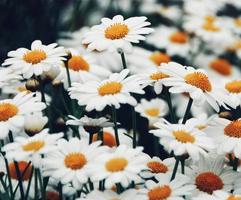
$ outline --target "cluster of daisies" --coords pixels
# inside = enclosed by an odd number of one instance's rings
[[[20,48],[9,53],[0,70],[0,86],[1,90],[0,111],[0,139],[1,145],[0,166],[0,199],[44,199],[115,200],[241,200],[241,72],[237,65],[241,63],[240,37],[241,33],[241,17],[235,18],[224,14],[220,15],[225,7],[241,8],[239,1],[223,0],[216,1],[206,0],[183,0],[181,5],[163,5],[152,0],[139,5],[140,12],[148,16],[154,14],[167,19],[169,23],[154,26],[143,16],[125,18],[121,15],[117,15],[112,18],[102,18],[100,24],[89,27],[85,27],[74,33],[64,33],[70,37],[61,39],[56,43],[45,45],[39,40],[33,41],[30,48]],[[141,138],[145,138],[148,142],[147,147],[153,147],[155,156],[151,156],[140,143]],[[123,123],[123,119],[131,120],[131,128],[127,129]],[[144,134],[139,128],[139,122],[146,125]],[[168,156],[164,158],[161,152],[165,152]],[[154,139],[154,145],[150,139]]]

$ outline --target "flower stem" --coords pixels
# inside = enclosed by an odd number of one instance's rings
[[[185,158],[181,158],[180,162],[181,160],[181,170],[182,174],[185,174]]]
[[[120,145],[118,133],[117,120],[116,108],[112,105],[112,116],[114,124],[114,130],[115,134],[116,144],[118,147]]]
[[[7,198],[10,199],[11,199],[9,196],[8,188],[7,188],[6,184],[3,179],[3,175],[0,175],[0,181],[2,185],[3,189],[4,189],[7,195]]]
[[[236,171],[237,171],[238,166],[239,162],[239,159],[235,157],[233,161],[233,170]]]
[[[4,158],[6,168],[8,180],[9,182],[9,187],[11,198],[12,199],[14,199],[13,188],[11,179],[10,174],[8,162],[6,158]]]
[[[172,103],[170,92],[169,93],[168,88],[165,87],[164,90],[165,97],[168,105],[170,114],[171,120],[172,123],[176,123],[176,119],[175,114]]]
[[[136,125],[136,116],[135,107],[132,107],[132,118],[133,132],[133,148],[136,148],[137,144],[137,140]]]
[[[35,177],[34,187],[35,189],[34,188],[35,193],[35,197],[34,195],[35,200],[38,200],[38,174],[36,169],[34,169],[34,177],[35,175],[34,179]]]
[[[176,157],[176,161],[175,164],[171,178],[171,181],[174,180],[177,172],[180,159],[179,157]]]
[[[66,63],[65,65],[67,77],[68,85],[70,88],[71,86],[72,82],[71,84],[71,79],[69,69]]]
[[[120,54],[123,66],[123,69],[127,69],[127,66],[124,52],[121,48],[120,48],[116,51]]]
[[[63,198],[62,187],[61,181],[58,185],[59,197],[60,200],[64,199]]]
[[[187,120],[190,113],[191,108],[193,101],[193,99],[189,98],[188,104],[183,118],[182,124],[185,124]]]
[[[37,171],[38,176],[40,185],[41,192],[42,194],[42,198],[40,199],[45,200],[46,198],[45,191],[43,186],[43,182],[40,170],[38,169],[36,169]]]

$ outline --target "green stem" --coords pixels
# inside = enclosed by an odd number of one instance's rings
[[[114,129],[116,142],[116,145],[119,146],[120,144],[118,133],[117,120],[116,108],[112,105],[112,113],[114,125]]]
[[[58,185],[59,197],[60,200],[64,199],[63,198],[62,187],[61,181]]]
[[[176,119],[175,114],[173,107],[170,93],[168,89],[168,88],[165,87],[164,90],[165,95],[166,99],[169,109],[171,120],[172,123],[176,123]]]
[[[34,174],[35,178],[34,176],[35,180],[34,184],[35,192],[34,199],[37,200],[38,200],[38,173],[36,169],[34,169]]]
[[[136,148],[137,144],[137,140],[136,125],[136,116],[135,107],[132,107],[132,118],[133,132],[133,148]]]
[[[185,174],[185,158],[181,158],[181,170],[182,174]]]
[[[11,198],[12,199],[14,199],[14,196],[12,183],[10,175],[9,167],[8,162],[6,158],[4,158],[6,168],[8,180],[9,182],[9,187]]]
[[[178,169],[179,161],[180,161],[179,157],[176,157],[176,161],[175,164],[171,178],[171,181],[174,180]]]
[[[10,199],[8,189],[5,182],[4,183],[3,177],[1,174],[0,181],[1,183],[3,188],[5,191],[7,195],[7,198]]]
[[[183,118],[182,124],[185,124],[189,116],[191,108],[193,101],[193,99],[189,98],[188,104]]]
[[[30,179],[29,179],[27,188],[25,196],[25,200],[28,200],[28,196],[30,189],[31,184],[34,171],[32,168]]]
[[[46,198],[45,192],[43,184],[43,181],[40,170],[38,169],[36,169],[37,171],[38,176],[40,185],[41,192],[42,194],[42,199],[45,200]]]
[[[104,136],[103,129],[101,129],[98,133],[98,137],[97,135],[98,138],[97,139],[103,142],[102,143],[103,145],[104,141]]]
[[[69,69],[66,63],[65,65],[67,77],[68,85],[70,88],[71,86],[72,82],[71,84],[71,79]]]
[[[236,171],[237,171],[239,162],[239,159],[235,157],[233,161],[233,170]]]
[[[127,69],[127,66],[124,52],[122,49],[118,49],[117,52],[120,54],[123,66],[123,69]]]

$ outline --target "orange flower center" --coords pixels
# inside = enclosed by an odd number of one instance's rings
[[[155,80],[157,81],[162,79],[167,78],[170,76],[161,72],[156,72],[150,75],[150,79]]]
[[[108,82],[104,84],[98,88],[98,92],[100,96],[110,95],[114,95],[115,94],[120,93],[121,89],[122,89],[122,85],[121,83],[112,81],[113,82]]]
[[[225,89],[227,90],[231,93],[238,93],[236,94],[241,93],[241,80],[235,80],[227,83],[226,82]]]
[[[86,61],[82,56],[72,56],[68,61],[68,68],[72,69],[74,71],[89,71],[89,65]]]
[[[241,196],[236,196],[232,195],[228,197],[227,200],[241,200]]]
[[[116,40],[114,39],[119,39],[123,38],[128,34],[129,30],[128,26],[124,24],[118,23],[116,23],[110,26],[111,27],[106,28],[105,32],[105,36],[107,39]]]
[[[214,23],[216,19],[216,17],[212,16],[208,16],[210,15],[206,16],[205,17],[205,22],[210,23]]]
[[[32,141],[34,142],[30,142],[22,146],[22,149],[25,151],[32,151],[36,152],[40,150],[40,149],[44,147],[45,143],[44,141]]]
[[[167,54],[159,52],[154,52],[149,58],[150,60],[158,66],[163,63],[167,63],[171,61],[170,55],[169,57]]]
[[[219,58],[220,59],[217,59],[213,60],[210,64],[210,68],[214,70],[220,74],[226,76],[230,75],[232,71],[232,67],[229,61],[228,60]]]
[[[195,137],[192,136],[189,132],[181,130],[177,130],[179,131],[173,131],[173,133],[172,133],[174,137],[175,137],[177,141],[184,143],[194,143],[195,141]]]
[[[59,193],[52,191],[47,191],[46,194],[46,200],[60,200],[60,198]]]
[[[128,164],[128,160],[124,158],[120,157],[121,158],[116,158],[110,159],[110,160],[106,162],[105,166],[107,170],[107,171],[112,172],[119,172],[124,170]]]
[[[224,129],[224,134],[228,136],[237,138],[241,138],[241,120],[237,120],[230,122]]]
[[[115,138],[111,133],[104,131],[103,134],[103,144],[110,147],[114,147],[116,146],[116,142]],[[97,141],[98,135],[99,134],[94,134],[93,139],[93,141]]]
[[[155,117],[157,117],[158,116],[160,112],[159,108],[148,108],[150,109],[146,109],[145,112],[148,116]]]
[[[47,56],[45,52],[41,50],[33,50],[28,52],[23,56],[23,60],[27,62],[28,63],[34,64],[38,64],[39,63],[47,58]]]
[[[223,182],[220,177],[211,172],[200,173],[196,178],[195,181],[196,186],[200,191],[205,192],[209,194],[211,194],[215,191],[217,190],[221,190],[223,187]]]
[[[204,73],[199,72],[195,72],[193,73],[187,74],[184,78],[186,83],[201,89],[204,92],[209,92],[213,89],[212,88],[211,84],[208,78]]]
[[[176,43],[182,44],[187,43],[188,39],[188,37],[186,33],[185,32],[181,32],[180,31],[176,32],[172,34],[171,34],[169,38],[171,42]]]
[[[32,171],[33,169],[31,163],[28,167],[28,163],[24,161],[21,161],[17,162],[20,173],[21,176],[23,181],[29,180],[30,176],[31,178]],[[17,170],[16,170],[14,162],[11,162],[9,165],[9,174],[12,179],[18,180],[18,177]]]
[[[207,31],[212,32],[216,32],[220,31],[220,28],[214,24],[215,23],[211,21],[207,21],[203,24],[202,28],[206,30]]]
[[[171,195],[172,191],[170,187],[166,185],[159,187],[157,187],[149,191],[148,194],[149,200],[165,200]]]
[[[160,162],[154,161],[150,161],[152,162],[148,162],[147,165],[150,170],[154,173],[166,173],[168,170],[167,166]]]
[[[202,130],[206,128],[206,125],[200,125],[202,124],[196,126],[196,128],[199,128],[197,129]]]
[[[235,24],[237,27],[241,27],[241,18],[239,18],[235,20]]]
[[[65,158],[64,161],[66,167],[72,169],[72,170],[76,170],[80,169],[87,163],[87,159],[86,158],[83,154],[79,153],[72,153],[68,154]]]
[[[15,116],[18,112],[19,111],[18,107],[13,104],[9,103],[1,103],[0,106],[0,121],[6,121],[11,118]]]

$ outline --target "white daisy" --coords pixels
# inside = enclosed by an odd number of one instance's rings
[[[178,30],[177,28],[161,26],[156,28],[154,33],[147,37],[147,43],[153,45],[158,48],[162,48],[166,49],[167,54],[172,56],[173,55],[178,55],[184,57],[188,54],[190,49],[189,38],[188,34],[184,32]],[[160,36],[161,34],[161,38]]]
[[[92,27],[90,32],[86,33],[85,37],[83,40],[83,44],[87,44],[90,51],[94,50],[101,51],[105,50],[114,51],[119,48],[123,49],[125,51],[130,51],[132,47],[131,43],[139,43],[140,40],[145,40],[145,37],[143,35],[153,32],[153,29],[145,27],[150,25],[150,23],[146,21],[147,17],[132,17],[125,20],[122,15],[115,15],[112,19],[106,18],[102,18],[100,25],[96,25]]]
[[[115,192],[111,190],[100,191],[96,190],[93,191],[86,195],[86,197],[82,198],[77,199],[79,200],[108,200],[106,199],[111,200],[130,200],[130,199],[135,200],[147,200],[145,196],[146,195],[140,194],[141,193],[137,190],[133,189],[129,189],[127,190],[126,190],[120,194],[118,194]]]
[[[1,70],[0,68],[0,88],[4,87],[2,86],[7,86],[12,84],[16,82],[21,79],[21,77],[13,72],[11,69],[6,68],[2,68]]]
[[[142,147],[138,147],[134,149],[128,147],[124,145],[120,145],[113,151],[104,153],[100,155],[96,159],[92,164],[92,167],[90,172],[91,176],[91,180],[95,181],[99,181],[105,179],[105,188],[111,188],[115,184],[120,183],[123,187],[127,187],[132,181],[139,182],[141,179],[138,173],[142,170],[147,168],[145,164],[148,157],[142,152],[143,148]]]
[[[109,76],[111,72],[108,70],[96,64],[95,59],[90,54],[84,53],[80,53],[78,50],[74,49],[69,49],[69,53],[70,58],[68,59],[67,60],[65,65],[69,68],[70,78],[72,82],[81,82],[82,80],[82,76],[86,76],[87,73],[90,77],[90,75],[97,76],[100,78],[105,78]],[[66,70],[66,68],[63,64],[60,68],[61,72],[60,73],[56,78],[56,80],[59,80],[64,82],[65,86],[67,86],[68,80]]]
[[[47,154],[43,161],[44,167],[44,176],[50,176],[60,181],[64,184],[72,183],[75,189],[81,189],[82,185],[87,182],[90,174],[90,168],[91,164],[97,164],[92,161],[101,155],[99,154],[103,154],[105,150],[105,147],[99,147],[100,142],[95,142],[89,145],[87,140],[80,140],[77,138],[72,138],[68,141],[64,139],[59,140],[57,145],[58,149]]]
[[[41,167],[42,157],[42,155],[52,151],[56,149],[56,144],[58,139],[60,139],[63,135],[63,133],[53,134],[49,134],[49,130],[48,129],[44,129],[39,133],[33,136],[28,138],[19,136],[14,138],[14,142],[5,145],[2,149],[6,153],[6,157],[8,158],[18,160],[16,161],[23,160],[29,160],[33,163],[34,167]]]
[[[189,178],[186,176],[181,174],[177,174],[176,178],[174,180],[170,181],[171,177],[170,174],[157,174],[155,178],[157,179],[157,183],[151,180],[146,181],[145,185],[147,189],[142,190],[147,196],[149,200],[155,200],[159,199],[172,200],[184,200],[183,196],[187,196],[191,194],[195,187],[189,183]]]
[[[38,98],[33,96],[35,94],[26,94],[25,92],[21,93],[20,93],[13,98],[14,99],[9,99],[1,100],[0,103],[0,127],[1,131],[0,138],[2,139],[6,138],[10,130],[14,133],[16,133],[20,131],[24,128],[24,119],[26,115],[34,112],[38,112],[42,111],[46,107],[44,103],[40,102]]]
[[[192,67],[185,67],[177,63],[171,62],[167,64],[163,64],[160,68],[161,72],[166,74],[170,77],[163,79],[163,84],[172,87],[168,90],[172,93],[188,93],[193,100],[195,105],[202,105],[205,101],[209,104],[217,111],[219,111],[221,105],[222,107],[227,108],[226,103],[232,107],[237,106],[232,103],[234,102],[230,102],[228,97],[223,90],[217,89],[217,84],[211,80],[204,70],[199,69],[195,69]]]
[[[187,171],[189,177],[191,177],[192,181],[196,186],[196,190],[192,193],[192,196],[195,197],[199,196],[200,194],[204,194],[208,196],[211,196],[214,192],[218,190],[231,191],[235,179],[237,175],[233,170],[224,166],[225,162],[223,156],[219,156],[215,157],[213,156],[209,156],[205,158],[201,155],[199,162],[198,162],[194,165],[190,166],[192,170]]]
[[[151,126],[161,118],[168,114],[169,109],[168,108],[167,103],[161,99],[157,98],[153,99],[150,99],[152,100],[148,101],[145,99],[141,99],[139,104],[135,107],[136,112],[140,113],[141,116],[148,119],[149,123],[149,126]]]
[[[77,99],[79,105],[86,105],[86,111],[90,111],[95,109],[99,111],[103,110],[107,105],[112,105],[116,108],[120,108],[120,104],[129,104],[135,106],[138,102],[129,94],[132,93],[143,94],[144,92],[141,86],[142,82],[138,76],[131,76],[127,77],[130,70],[126,69],[119,73],[115,73],[111,75],[108,79],[101,81],[88,81],[82,84],[80,83],[73,83],[71,88],[69,88],[69,94],[72,99]]]
[[[213,195],[216,199],[217,200],[237,200],[241,199],[241,195],[235,194],[235,191],[234,194],[232,194],[221,190],[219,191],[215,191],[213,194]]]
[[[172,156],[172,158],[167,158],[163,160],[162,160],[158,157],[154,156],[153,158],[149,158],[149,159],[146,164],[148,169],[147,170],[143,170],[140,174],[141,177],[146,178],[151,178],[157,175],[158,174],[172,173],[175,164],[175,160]]]
[[[198,160],[200,156],[200,154],[205,155],[207,155],[207,151],[209,151],[213,149],[214,148],[214,144],[211,138],[207,137],[206,134],[199,129],[195,127],[196,124],[189,123],[188,120],[186,124],[171,124],[166,121],[163,120],[154,124],[154,126],[159,128],[155,130],[151,130],[150,133],[153,133],[155,136],[160,137],[160,142],[168,152],[172,152],[173,151],[176,156],[180,156],[186,154],[187,154],[194,160]]]
[[[241,119],[239,119],[231,121],[227,119],[223,118],[213,117],[212,121],[211,121],[208,130],[207,128],[207,133],[214,138],[218,145],[218,152],[223,153],[234,153],[234,157],[241,158]]]
[[[45,71],[46,71],[50,70],[52,66],[57,66],[61,64],[64,59],[64,57],[66,54],[63,47],[55,47],[58,45],[55,43],[47,45],[43,45],[41,41],[37,40],[36,40],[32,43],[31,47],[31,51],[25,48],[20,48],[15,51],[10,51],[7,55],[11,58],[6,59],[3,65],[9,65],[12,69],[17,71],[21,74],[22,74],[24,78],[29,78],[33,76],[34,75],[38,76],[40,75]]]

